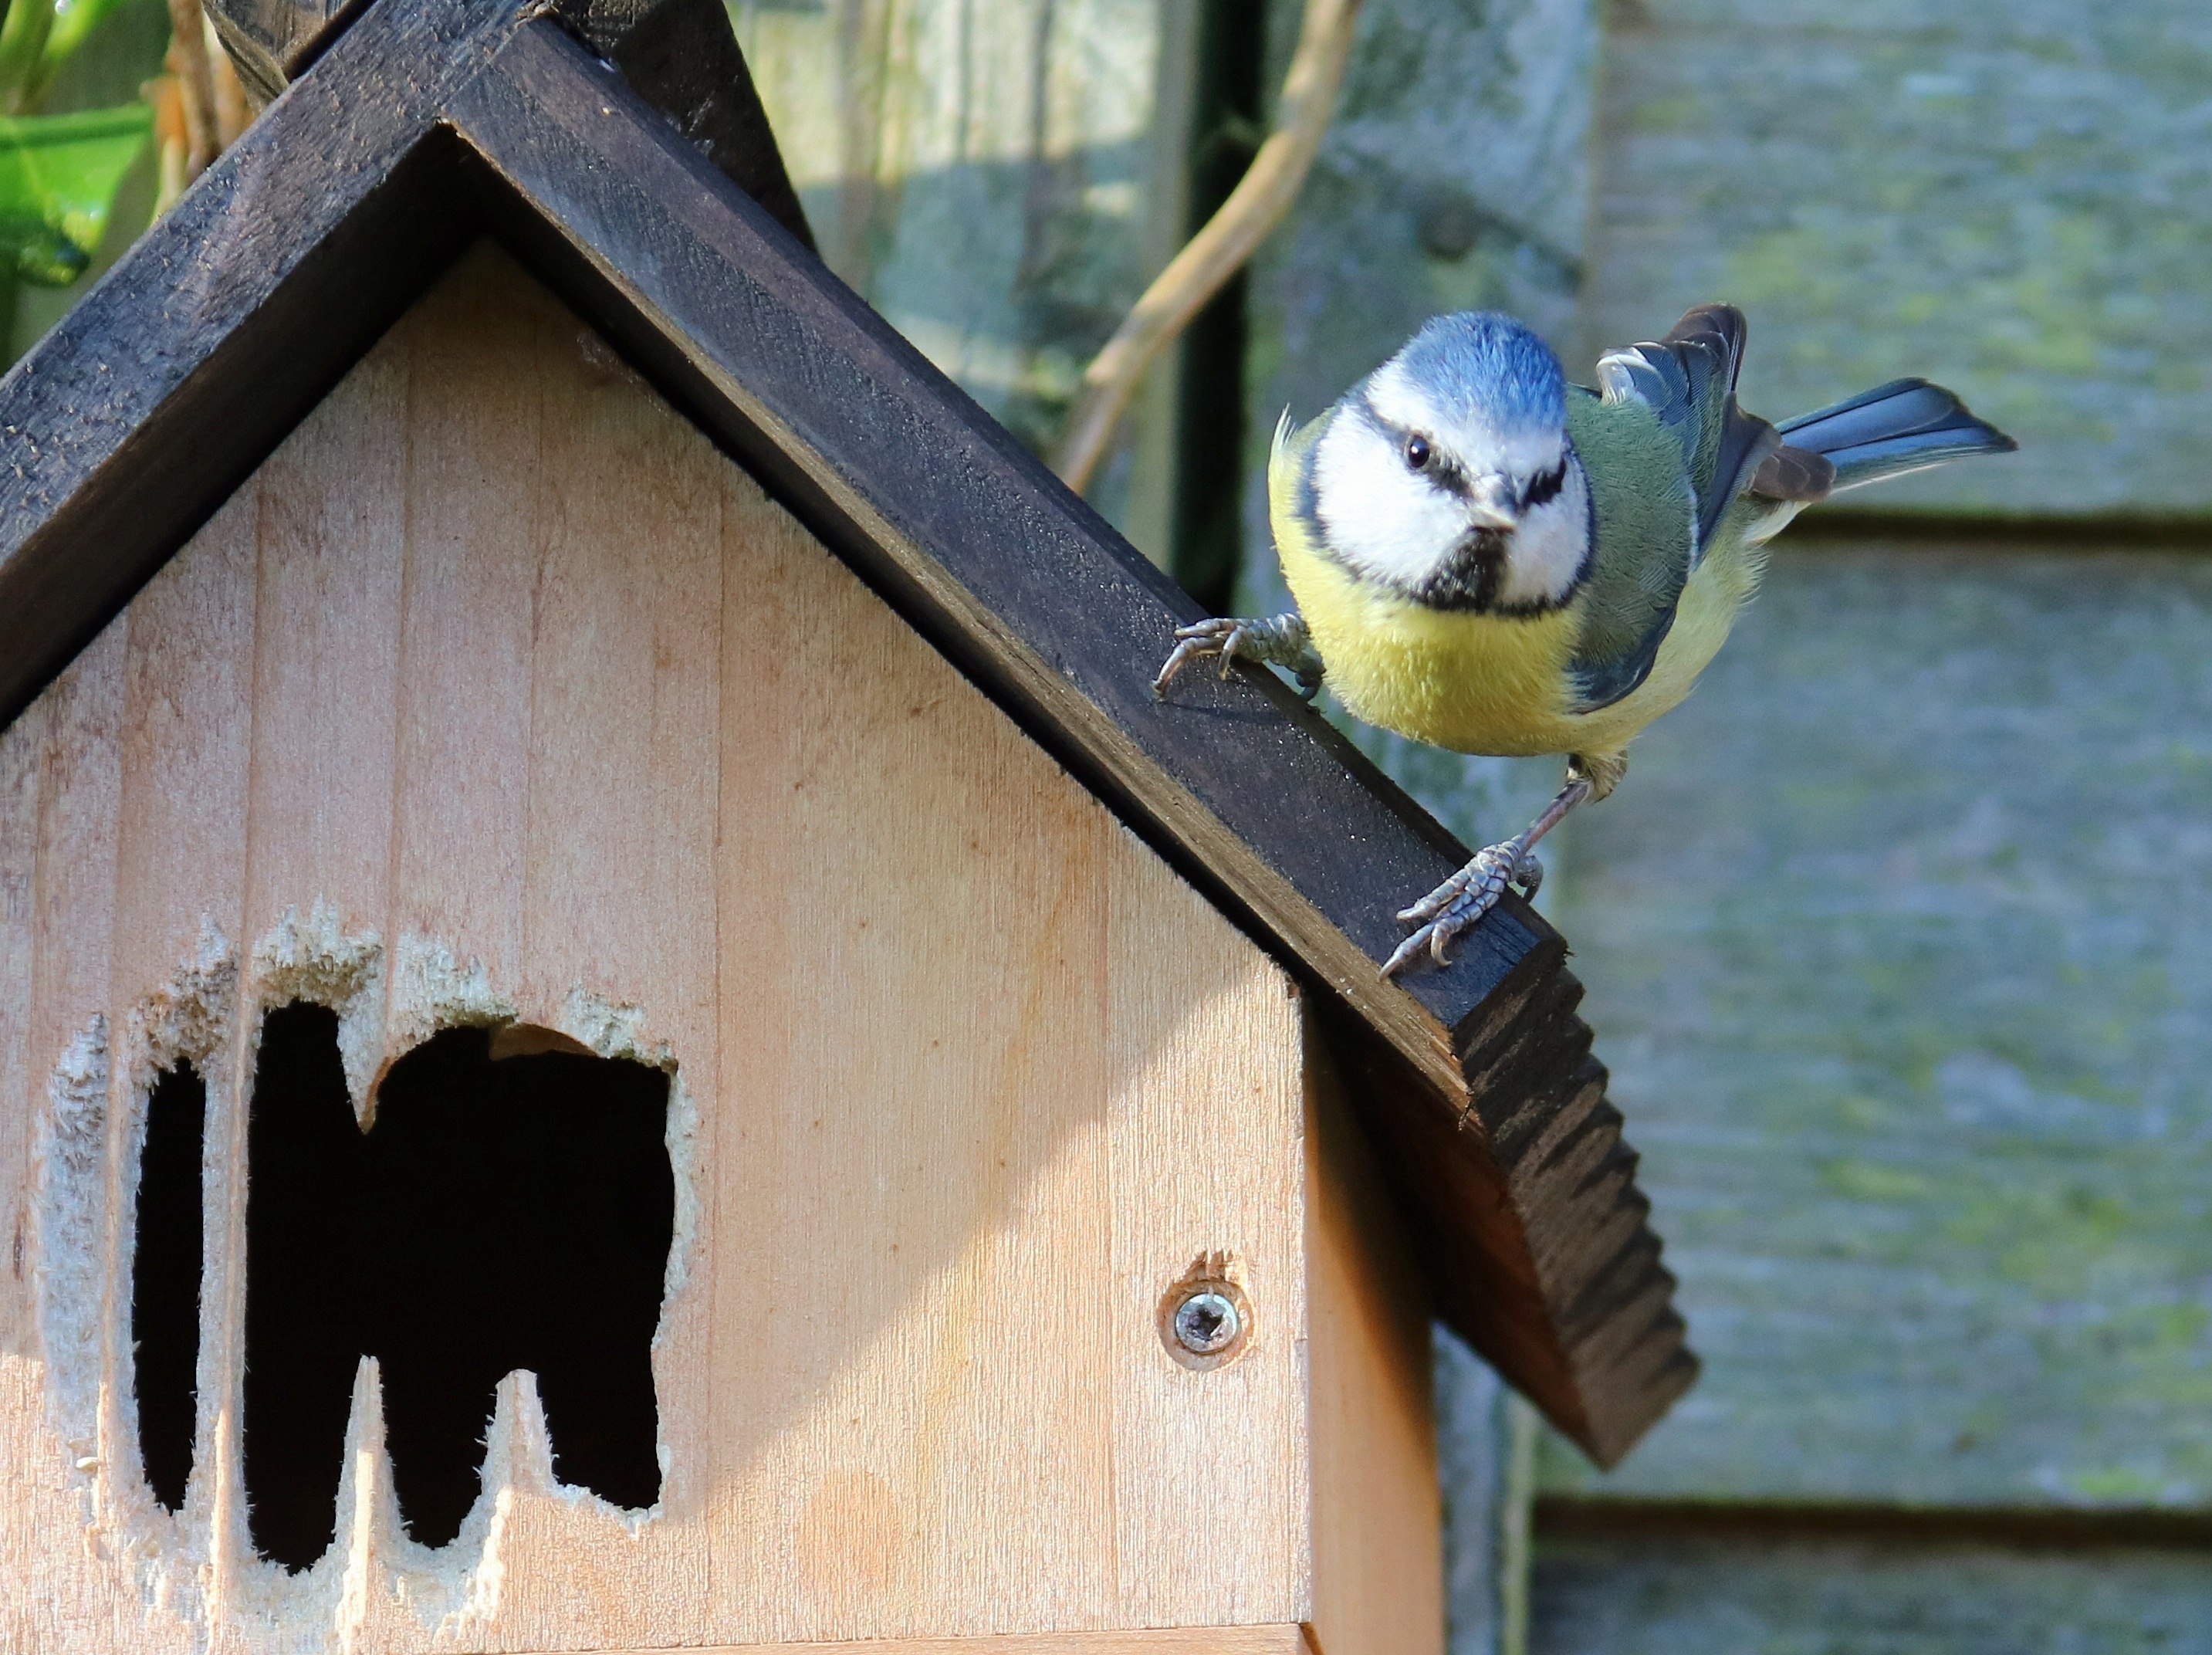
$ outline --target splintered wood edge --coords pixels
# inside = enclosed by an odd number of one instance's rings
[[[490,228],[1037,740],[1285,964],[1331,992],[1368,1055],[1338,1061],[1372,1080],[1362,1101],[1429,1236],[1429,1268],[1444,1315],[1595,1457],[1614,1459],[1695,1376],[1610,1107],[1556,933],[1511,897],[1465,941],[1452,966],[1391,983],[1376,967],[1399,940],[1393,910],[1459,867],[1466,849],[1270,673],[1196,674],[1164,703],[1150,688],[1167,639],[1194,605],[627,86],[526,0],[429,0],[370,8],[0,386],[0,426],[15,434],[22,482],[0,502],[0,719],[13,719],[471,238]]]
[[[1621,1116],[1605,1098],[1606,1072],[1590,1056],[1591,1031],[1574,1013],[1583,993],[1558,947],[1534,952],[1462,1034],[1472,1107],[1455,1111],[1400,1068],[1396,1056],[1340,1011],[1324,1013],[1323,1028],[1340,1065],[1360,1077],[1367,1121],[1385,1146],[1419,1241],[1440,1316],[1601,1466],[1614,1464],[1694,1382],[1699,1369],[1673,1302],[1675,1279],[1660,1264],[1661,1244],[1647,1223],[1649,1203],[1633,1184],[1636,1158],[1621,1140]]]
[[[1649,1202],[1633,1182],[1638,1159],[1622,1138],[1623,1117],[1605,1096],[1607,1075],[1591,1054],[1592,1033],[1576,1013],[1584,990],[1565,965],[1563,951],[1545,959],[1533,992],[1508,1004],[1506,1016],[1462,1031],[1462,1049],[1478,1117],[1521,1226],[1537,1293],[1583,1416],[1570,1435],[1602,1466],[1615,1463],[1696,1379],[1699,1364],[1686,1346],[1686,1327],[1673,1305],[1676,1279],[1660,1263],[1662,1244],[1648,1225]]]

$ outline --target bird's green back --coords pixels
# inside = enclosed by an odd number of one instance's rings
[[[1591,572],[1579,605],[1582,627],[1571,664],[1583,703],[1592,708],[1607,705],[1633,690],[1647,673],[1674,614],[1696,550],[1697,499],[1681,440],[1650,405],[1638,399],[1609,401],[1580,387],[1571,388],[1568,408],[1569,431],[1590,484],[1595,547]]]

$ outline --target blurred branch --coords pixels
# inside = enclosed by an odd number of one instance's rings
[[[167,0],[173,31],[167,64],[178,86],[186,148],[183,170],[187,184],[212,162],[220,149],[216,105],[214,71],[210,58],[206,22],[199,0]]]
[[[188,186],[241,134],[254,115],[247,95],[198,0],[167,0],[173,33],[166,60],[167,74],[147,85],[144,94],[155,108],[159,179],[155,215],[165,214]]]
[[[204,41],[211,71],[217,151],[225,150],[238,139],[252,120],[255,111],[227,51],[222,47],[211,21],[204,18]]]
[[[1148,367],[1248,260],[1284,217],[1300,190],[1329,123],[1347,62],[1360,0],[1306,0],[1299,38],[1279,97],[1278,124],[1227,200],[1152,283],[1088,368],[1053,465],[1063,480],[1079,493],[1088,485]]]

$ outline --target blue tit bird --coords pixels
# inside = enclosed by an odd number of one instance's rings
[[[1425,952],[1436,961],[1516,883],[1533,894],[1543,873],[1533,849],[1572,809],[1609,794],[1625,775],[1631,739],[1686,697],[1760,585],[1767,544],[1800,510],[1835,493],[1961,457],[2017,447],[1941,386],[1903,379],[1776,426],[1739,409],[1735,393],[1747,335],[1743,315],[1731,306],[1693,308],[1663,338],[1608,353],[1596,363],[1597,391],[1570,385],[1550,347],[1514,319],[1485,312],[1441,316],[1308,426],[1278,425],[1268,472],[1272,531],[1297,611],[1266,620],[1217,618],[1180,629],[1155,689],[1197,656],[1286,666],[1312,693],[1325,678],[1354,716],[1423,741],[1474,755],[1566,755],[1565,783],[1523,833],[1480,851],[1456,875],[1397,916],[1412,931],[1382,969],[1393,975]]]

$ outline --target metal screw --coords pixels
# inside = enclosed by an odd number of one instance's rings
[[[1242,1318],[1237,1305],[1225,1293],[1209,1287],[1190,1293],[1176,1307],[1171,1319],[1176,1341],[1191,1354],[1202,1357],[1217,1355],[1235,1343],[1242,1331]]]

